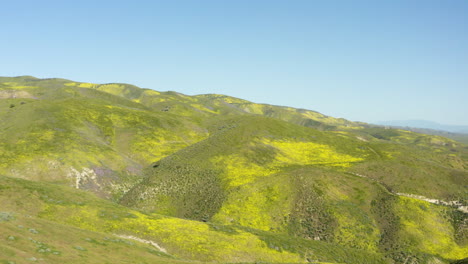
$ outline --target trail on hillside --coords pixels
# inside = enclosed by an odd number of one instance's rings
[[[121,238],[133,240],[143,243],[149,244],[154,247],[158,249],[158,250],[162,252],[167,253],[167,250],[155,242],[151,240],[148,240],[133,236],[125,235],[113,234],[116,236]]]
[[[370,177],[360,174],[352,172],[346,172],[349,174],[359,177],[363,178],[368,179],[375,182],[389,193],[393,195],[407,197],[419,200],[428,202],[433,204],[446,206],[454,208],[464,213],[468,213],[468,205],[464,205],[462,202],[458,201],[446,201],[438,199],[428,198],[424,196],[420,195],[410,194],[395,192],[389,188],[386,184]]]

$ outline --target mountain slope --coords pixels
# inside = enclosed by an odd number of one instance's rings
[[[28,76],[16,77],[0,77],[0,174],[0,187],[1,211],[14,216],[20,223],[28,219],[28,225],[51,226],[53,222],[64,226],[62,235],[77,232],[98,241],[97,252],[101,252],[105,237],[113,234],[150,240],[164,247],[173,258],[163,255],[161,261],[272,262],[291,262],[318,261],[348,263],[448,263],[468,256],[468,235],[466,206],[468,181],[468,147],[447,138],[379,127],[326,116],[314,111],[253,103],[245,100],[222,95],[189,96],[174,92],[159,92],[126,84],[90,84],[61,79],[39,79]],[[137,244],[136,248],[128,247],[129,256],[148,249]],[[15,222],[8,221],[8,232],[18,232],[18,236],[25,237],[24,231],[12,229]],[[26,256],[8,246],[3,248],[23,260]],[[76,250],[72,244],[64,251],[71,258]],[[29,253],[32,247],[27,244],[17,244]],[[88,251],[82,258],[90,260],[95,252]],[[100,198],[68,187],[94,192]],[[149,262],[153,255],[141,257]],[[60,262],[50,257],[49,262]]]
[[[60,182],[67,182],[78,188],[90,189],[104,196],[117,195],[128,188],[128,184],[134,183],[141,169],[153,161],[200,140],[207,136],[206,131],[190,119],[151,110],[141,105],[122,98],[94,90],[65,87],[51,89],[50,88],[20,88],[37,99],[15,98],[0,100],[0,117],[2,121],[0,125],[0,139],[1,158],[0,173],[11,176],[37,180]]]
[[[398,260],[405,258],[424,259],[426,254],[452,259],[462,258],[468,251],[466,243],[455,238],[466,235],[464,227],[455,231],[452,222],[459,215],[454,209],[432,206],[425,201],[420,205],[426,208],[430,207],[430,213],[423,211],[413,212],[419,201],[401,196],[397,192],[411,190],[416,193],[429,193],[424,185],[409,187],[401,186],[386,179],[389,184],[357,174],[366,166],[375,166],[368,171],[397,167],[388,164],[399,163],[398,159],[380,154],[388,150],[379,143],[364,142],[344,133],[323,132],[272,119],[253,116],[227,120],[207,139],[164,158],[147,169],[147,177],[124,196],[122,203],[128,206],[179,217],[225,224],[239,225],[280,234],[330,242],[371,252],[384,252]],[[466,180],[465,174],[455,179],[450,175],[439,174],[434,184],[444,183],[450,191],[447,195],[463,196],[466,188],[457,184]],[[417,236],[404,226],[410,222],[415,229],[425,230],[424,226],[414,222],[412,218],[435,220],[441,224],[436,228],[444,229],[445,235],[439,237],[432,231]],[[409,159],[410,168],[403,167],[401,171],[411,171],[411,167],[422,168],[429,162]],[[424,240],[432,240],[434,244],[441,244],[437,249],[424,244]],[[418,153],[420,158],[433,153],[421,149]],[[384,234],[400,234],[383,240]],[[445,170],[454,173],[464,173],[453,168]],[[399,175],[391,172],[386,173],[391,176]],[[421,177],[429,175],[424,170]]]
[[[117,262],[135,257],[147,262],[154,261],[158,263],[179,263],[181,259],[205,261],[240,262],[305,262],[307,257],[313,256],[318,261],[349,263],[385,263],[378,254],[374,254],[322,242],[299,240],[235,226],[226,226],[187,220],[152,214],[143,214],[101,199],[82,191],[56,185],[4,177],[0,177],[0,201],[2,205],[2,222],[0,226],[8,237],[2,237],[7,243],[2,246],[5,250],[0,252],[0,259],[23,261],[27,258],[42,258],[53,263],[61,263],[68,260],[85,262],[89,260],[98,263],[102,258],[94,258],[99,254],[105,254],[113,249],[121,249],[114,257]],[[159,250],[139,243],[128,241],[132,237],[158,244]],[[74,238],[61,243],[63,235]],[[21,247],[22,253],[13,248]]]

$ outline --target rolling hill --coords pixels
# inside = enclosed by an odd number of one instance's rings
[[[229,262],[396,263],[451,263],[468,257],[468,146],[445,137],[386,128],[329,117],[315,111],[254,103],[242,99],[216,94],[189,96],[174,92],[159,92],[126,84],[93,84],[60,79],[40,79],[29,76],[0,77],[0,226],[4,241],[0,248],[0,261],[20,263],[35,260],[50,263],[123,263],[134,260],[143,263]],[[102,258],[111,251],[119,252],[110,258]]]

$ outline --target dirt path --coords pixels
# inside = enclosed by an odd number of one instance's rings
[[[160,246],[156,242],[149,240],[142,239],[134,236],[122,235],[114,234],[115,236],[126,239],[129,239],[144,243],[149,244],[154,247],[158,249],[158,250],[162,252],[167,253],[166,249]]]
[[[402,196],[420,200],[428,202],[434,204],[447,206],[455,208],[460,211],[464,213],[468,213],[468,206],[463,204],[459,201],[446,201],[437,199],[429,198],[419,195],[410,194],[402,193],[398,193],[394,192],[390,189],[383,183],[364,175],[352,172],[346,172],[349,174],[359,177],[368,179],[377,183],[383,187],[386,191],[394,195]]]

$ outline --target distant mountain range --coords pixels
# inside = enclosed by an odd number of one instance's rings
[[[468,134],[468,126],[454,125],[441,124],[436,122],[425,120],[393,120],[389,121],[380,121],[375,124],[382,125],[400,127],[422,128],[427,129],[439,130],[446,131],[454,133],[463,133]]]

